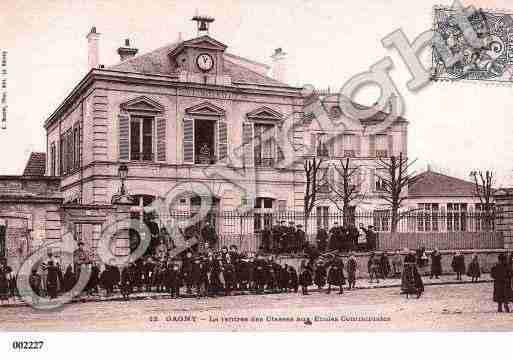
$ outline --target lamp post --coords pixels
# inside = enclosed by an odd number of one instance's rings
[[[126,164],[121,164],[118,169],[118,174],[121,181],[121,185],[120,194],[122,196],[126,194],[125,182],[127,178],[128,174],[128,168]]]

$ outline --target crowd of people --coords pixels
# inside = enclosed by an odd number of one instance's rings
[[[206,226],[201,229],[201,241],[177,257],[166,257],[166,250],[159,251],[159,245],[168,248],[168,243],[161,242],[149,253],[134,262],[122,267],[107,264],[103,265],[91,259],[82,242],[74,253],[72,262],[64,267],[49,251],[46,259],[39,262],[33,269],[29,279],[30,286],[37,295],[53,298],[74,288],[82,270],[86,267],[90,275],[85,287],[79,295],[103,295],[108,297],[119,291],[125,299],[129,299],[131,294],[139,292],[169,293],[174,299],[183,296],[228,296],[238,291],[252,294],[298,292],[307,296],[309,288],[314,284],[319,291],[331,292],[333,286],[341,294],[346,290],[354,289],[357,277],[358,263],[354,249],[369,249],[373,244],[373,229],[360,227],[357,237],[354,227],[335,226],[327,232],[320,228],[317,238],[317,247],[306,241],[301,225],[294,226],[292,222],[287,227],[283,221],[262,235],[262,244],[257,253],[240,252],[235,245],[215,249],[218,239],[212,226]],[[421,272],[427,273],[432,278],[438,278],[442,273],[442,254],[436,249],[428,254],[423,247],[414,251],[406,250],[394,252],[391,257],[384,251],[380,252],[370,251],[367,262],[367,268],[370,283],[389,278],[401,278],[401,293],[420,297],[424,290]],[[507,256],[500,254],[499,261],[491,270],[491,276],[495,281],[494,298],[499,304],[498,311],[509,311],[508,302],[512,300],[511,282],[513,275],[513,254]],[[466,266],[464,254],[456,252],[452,259],[451,268],[459,281],[465,273],[475,282],[481,277],[481,267],[476,253]],[[16,277],[4,258],[0,258],[0,301],[17,296]],[[302,255],[297,269],[288,263],[284,254],[295,253]],[[364,248],[358,239],[362,234],[366,239]],[[430,271],[424,269],[431,262]]]
[[[358,227],[352,223],[345,225],[340,225],[335,221],[333,225],[329,230],[323,227],[319,227],[315,240],[315,248],[321,253],[328,251],[340,251],[344,252],[355,251],[367,251],[376,249],[377,239],[377,235],[372,225],[365,227],[361,222]],[[261,232],[261,249],[267,253],[280,254],[295,254],[300,253],[306,250],[311,246],[307,240],[302,224],[295,224],[294,221],[289,221],[288,226],[285,220],[281,220],[273,226],[267,225]]]

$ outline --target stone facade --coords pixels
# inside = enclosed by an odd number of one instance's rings
[[[216,177],[205,173],[205,159],[198,159],[198,154],[202,148],[199,137],[203,135],[209,155],[216,161],[214,168],[236,170],[256,168],[256,197],[270,198],[273,207],[302,210],[305,181],[302,165],[282,169],[277,161],[278,153],[276,144],[255,154],[255,148],[242,145],[254,140],[260,128],[273,129],[277,134],[284,117],[293,116],[299,125],[295,129],[291,139],[298,148],[296,155],[300,158],[307,154],[300,149],[308,146],[323,134],[316,121],[305,121],[305,98],[300,89],[289,86],[264,75],[261,70],[267,68],[252,61],[226,53],[227,46],[206,35],[194,39],[165,46],[149,53],[129,58],[114,66],[104,69],[93,68],[46,122],[47,144],[50,152],[47,158],[47,175],[61,175],[64,201],[86,204],[108,204],[119,189],[118,166],[125,161],[129,169],[127,188],[131,195],[162,197],[177,183],[195,181],[207,184],[218,201],[218,209],[233,210],[245,202],[245,191],[224,176]],[[379,204],[375,190],[376,155],[389,156],[407,152],[407,121],[399,119],[379,136],[366,136],[354,131],[347,131],[330,146],[328,157],[332,163],[349,156],[354,165],[362,165],[361,191],[366,193],[366,202],[354,204],[371,209]],[[198,60],[207,53],[214,65],[207,71],[201,69]],[[239,149],[245,154],[241,157],[234,154]],[[191,206],[189,198],[182,208]],[[336,104],[329,104],[329,110],[335,109]],[[138,130],[142,135],[133,137]]]

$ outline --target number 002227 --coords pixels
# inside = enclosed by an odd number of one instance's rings
[[[42,341],[13,341],[12,344],[12,348],[15,350],[37,350],[42,349],[44,342]]]

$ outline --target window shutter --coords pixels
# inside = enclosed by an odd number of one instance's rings
[[[183,163],[194,164],[194,151],[195,153],[194,144],[194,119],[190,118],[184,118],[183,123]]]
[[[335,147],[335,140],[332,136],[328,144],[329,157],[334,157],[335,155],[335,151],[334,153]],[[330,137],[331,135],[331,134],[327,136]]]
[[[249,122],[243,122],[243,128],[242,141],[243,145],[244,167],[253,167],[254,152],[253,145],[254,132],[253,123]]]
[[[331,186],[335,184],[335,170],[334,168],[330,166],[328,170],[328,180]]]
[[[371,169],[370,174],[370,188],[372,192],[376,191],[376,171],[375,169]]]
[[[361,137],[355,133],[354,138],[355,153],[357,157],[360,156],[361,152]]]
[[[376,157],[376,139],[375,135],[370,135],[369,138],[369,156],[372,157]]]
[[[119,160],[129,161],[129,135],[130,137],[129,130],[130,126],[129,122],[129,116],[125,114],[119,114],[119,124],[118,122],[119,129]]]
[[[276,162],[279,163],[283,161],[285,157],[282,149],[280,145],[282,142],[281,135],[281,129],[279,126],[275,126],[275,148]]]
[[[226,120],[225,122],[223,118],[218,121],[218,160],[226,160],[228,156],[228,142],[227,129],[227,125]]]
[[[394,155],[393,150],[393,136],[391,135],[386,136],[388,137],[388,155],[389,157],[393,155]]]
[[[317,134],[315,133],[311,133],[310,138],[310,153],[314,155],[315,155],[317,150]]]
[[[157,161],[166,162],[166,119],[163,117],[155,117],[156,127],[156,157]]]

